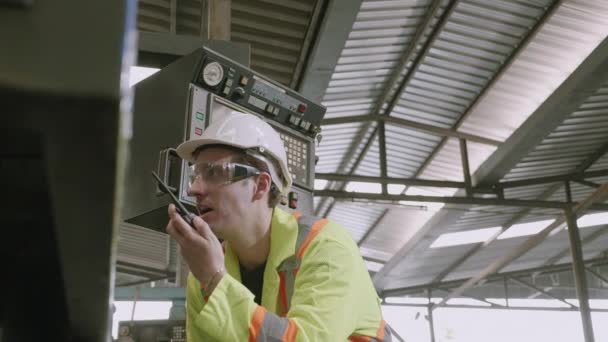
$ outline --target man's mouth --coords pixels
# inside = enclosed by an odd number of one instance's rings
[[[199,214],[202,216],[214,210],[212,209],[214,208],[207,207],[198,207]]]

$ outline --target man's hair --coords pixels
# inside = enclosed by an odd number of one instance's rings
[[[233,162],[244,164],[254,167],[263,172],[270,174],[267,163],[247,153],[242,149],[227,145],[217,144],[199,146],[193,153],[194,158],[195,157],[204,150],[212,147],[226,149],[235,152],[236,154],[232,159]],[[279,204],[282,194],[271,178],[271,184],[268,199],[268,204],[269,208],[273,208]]]

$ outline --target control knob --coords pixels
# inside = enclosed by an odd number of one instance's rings
[[[245,94],[245,90],[241,87],[236,87],[233,91],[233,97],[238,99],[243,98]]]

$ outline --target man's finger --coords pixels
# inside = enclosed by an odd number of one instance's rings
[[[171,220],[173,224],[173,228],[175,229],[176,233],[180,235],[185,239],[192,239],[196,237],[192,236],[195,234],[192,227],[177,213],[175,206],[172,204],[170,204],[168,209]]]
[[[197,216],[193,220],[193,224],[200,235],[207,240],[208,240],[215,237],[213,232],[211,230],[207,223],[201,218]]]
[[[166,228],[167,233],[179,244],[181,245],[184,241],[184,237],[175,229],[175,225],[173,220],[170,220]]]

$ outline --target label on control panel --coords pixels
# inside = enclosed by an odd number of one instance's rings
[[[292,111],[293,112],[301,115],[304,113],[297,110],[303,105],[300,101],[286,94],[285,90],[281,89],[262,79],[254,76],[254,81],[251,92],[268,101],[279,105]],[[304,110],[306,109],[306,106],[303,106]]]
[[[250,96],[248,100],[248,103],[262,110],[265,110],[267,105],[267,102],[260,99],[254,96]]]

